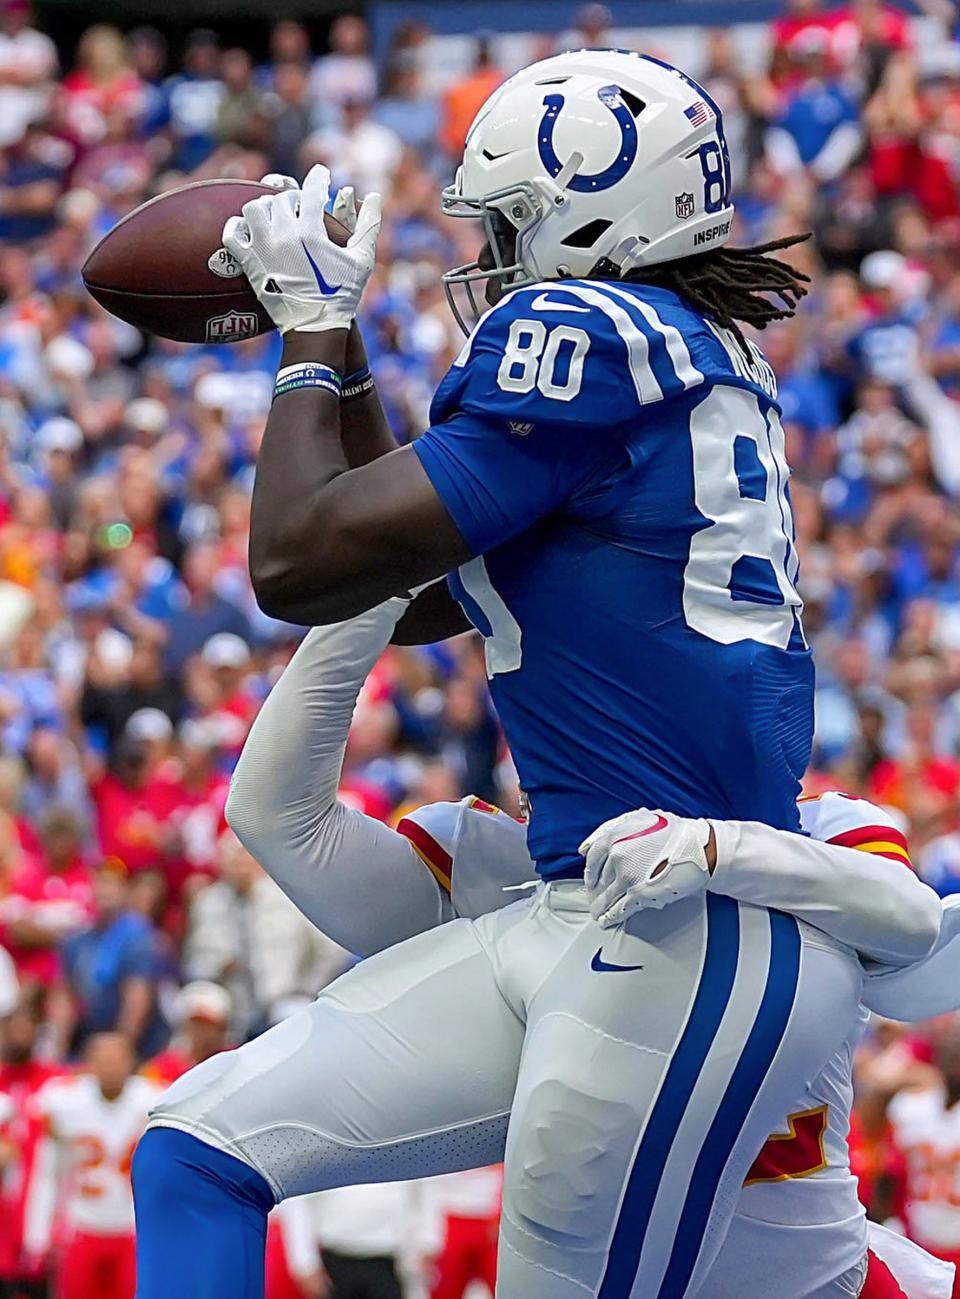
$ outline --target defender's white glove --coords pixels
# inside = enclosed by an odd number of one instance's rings
[[[618,926],[637,911],[646,908],[660,909],[674,901],[706,889],[711,878],[705,852],[711,826],[707,820],[685,818],[655,810],[639,809],[610,820],[599,827],[580,846],[579,851],[586,859],[584,882],[591,899],[591,912],[602,927]]]
[[[284,188],[246,203],[240,217],[230,217],[223,229],[223,245],[238,262],[254,290],[282,334],[292,330],[314,331],[351,327],[361,296],[373,268],[381,218],[380,195],[368,194],[356,216],[355,227],[344,249],[331,242],[322,216],[329,196],[330,172],[320,165],[311,168],[301,190],[287,187],[288,177],[271,176],[267,183],[283,182]]]

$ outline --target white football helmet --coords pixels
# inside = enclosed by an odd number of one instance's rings
[[[494,278],[510,288],[541,280],[600,275],[615,278],[632,269],[672,260],[722,245],[729,238],[733,215],[729,158],[720,110],[707,92],[687,75],[653,57],[625,51],[582,51],[561,54],[524,68],[498,88],[480,110],[471,127],[455,182],[443,191],[442,210],[450,216],[481,217],[496,265],[482,270],[477,262],[454,268],[442,278],[458,323],[468,329],[451,287],[464,284],[472,311],[479,315],[473,287]]]

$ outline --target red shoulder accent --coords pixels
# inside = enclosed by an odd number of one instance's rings
[[[410,817],[403,817],[397,825],[397,831],[409,840],[418,855],[434,876],[442,888],[449,894],[452,887],[453,858],[435,838],[421,825]]]
[[[503,812],[500,808],[476,796],[472,796],[469,803],[470,809],[476,810],[495,815],[499,815]]]

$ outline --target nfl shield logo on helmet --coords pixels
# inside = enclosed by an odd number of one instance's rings
[[[695,211],[695,203],[694,194],[687,192],[675,196],[675,205],[676,215],[678,219],[686,219],[692,217]]]

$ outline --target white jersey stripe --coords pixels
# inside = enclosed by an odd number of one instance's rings
[[[474,340],[486,320],[517,293],[538,290],[570,295],[603,312],[613,323],[627,347],[630,372],[639,401],[643,404],[663,400],[664,393],[654,373],[649,356],[650,340],[625,306],[630,306],[638,311],[648,327],[663,338],[665,350],[678,382],[685,391],[704,382],[704,374],[693,365],[689,350],[679,330],[674,325],[665,323],[653,306],[619,286],[605,281],[589,285],[581,281],[545,281],[515,289],[481,317],[453,364],[461,369],[469,360]],[[537,304],[531,301],[531,309],[537,309]]]
[[[686,390],[705,381],[703,373],[693,365],[689,350],[679,330],[673,325],[665,323],[660,317],[655,308],[640,297],[632,295],[619,286],[604,282],[603,289],[637,308],[650,326],[664,338],[666,349],[674,368],[677,378]]]
[[[629,369],[639,401],[643,404],[663,400],[663,393],[654,373],[649,358],[649,340],[627,311],[603,292],[607,285],[591,287],[579,282],[553,282],[548,286],[555,291],[575,297],[600,310],[612,321],[627,348]]]

